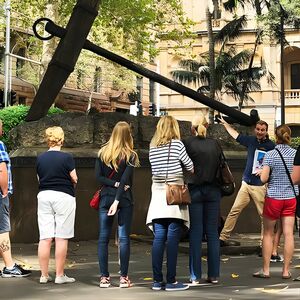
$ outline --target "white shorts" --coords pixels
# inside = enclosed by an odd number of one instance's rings
[[[40,238],[40,240],[51,238],[59,238],[68,239],[74,237],[74,228],[76,205],[75,197],[63,192],[56,191],[50,190],[46,190],[38,193],[37,197],[38,199],[38,223]]]

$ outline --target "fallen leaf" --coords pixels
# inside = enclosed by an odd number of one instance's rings
[[[297,269],[298,268],[299,270],[300,266],[300,265],[296,265],[293,267]]]
[[[231,277],[235,279],[239,277],[239,275],[234,273],[233,274],[232,272]]]
[[[285,286],[287,287],[277,289],[273,288],[255,288],[256,290],[266,293],[272,294],[276,294],[284,290],[288,289],[288,286]]]
[[[152,281],[154,279],[150,277],[147,277],[142,279],[145,281]]]
[[[207,257],[205,256],[203,256],[202,259],[202,261],[207,261]]]

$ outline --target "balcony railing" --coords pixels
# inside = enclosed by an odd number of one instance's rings
[[[289,90],[285,90],[285,99],[287,100],[291,100],[295,101],[299,100],[300,102],[300,89],[291,89]]]

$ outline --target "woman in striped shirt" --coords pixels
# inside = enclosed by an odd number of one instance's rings
[[[162,269],[163,257],[166,243],[167,245],[167,282],[165,288],[168,291],[186,290],[189,286],[176,281],[176,271],[178,248],[179,241],[182,233],[183,226],[189,226],[189,215],[187,206],[167,205],[166,196],[166,182],[176,184],[183,184],[183,174],[182,165],[188,171],[193,172],[193,163],[187,154],[184,146],[180,139],[180,134],[178,122],[171,116],[164,116],[158,122],[156,131],[150,145],[149,159],[151,164],[152,174],[152,195],[147,217],[146,223],[153,232],[154,236],[152,251],[152,264],[154,281],[152,287],[153,290],[160,290],[164,287]]]
[[[275,129],[276,146],[274,150],[269,151],[265,155],[263,163],[263,168],[260,175],[261,180],[264,184],[268,182],[267,193],[265,200],[263,211],[263,223],[264,227],[262,248],[263,258],[263,269],[253,274],[254,277],[261,278],[270,278],[270,260],[272,252],[274,229],[277,219],[281,220],[284,237],[284,260],[282,274],[282,279],[289,279],[291,276],[289,269],[294,249],[294,241],[293,230],[295,219],[295,212],[296,206],[295,191],[298,195],[298,187],[291,185],[283,160],[291,173],[296,150],[289,146],[291,138],[291,129],[286,125],[281,125]]]

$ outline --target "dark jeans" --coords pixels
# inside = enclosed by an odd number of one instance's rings
[[[133,209],[133,205],[126,207],[120,208],[117,213],[118,219],[118,228],[119,246],[120,266],[121,276],[127,276],[128,272],[129,261],[130,253],[130,235],[132,219]],[[99,229],[98,252],[98,256],[101,276],[109,277],[108,264],[108,245],[111,233],[114,217],[114,216],[107,216],[108,209],[104,208],[99,208]]]
[[[153,275],[154,281],[162,282],[163,280],[162,268],[164,252],[166,245],[167,253],[167,274],[166,278],[168,283],[174,283],[176,280],[176,267],[177,263],[178,247],[183,227],[183,221],[179,219],[166,218],[164,219],[159,219],[153,220],[153,225],[154,237],[152,249],[152,261]]]
[[[190,195],[191,193],[192,202],[189,207],[190,219],[190,275],[190,280],[197,280],[201,279],[202,271],[201,267],[202,245],[202,240],[204,233],[207,240],[207,245],[208,253],[207,251],[208,265],[208,277],[219,277],[220,267],[220,245],[218,233],[218,229],[220,208],[220,201],[221,197],[220,190],[217,186],[206,184],[204,185],[189,185]]]

